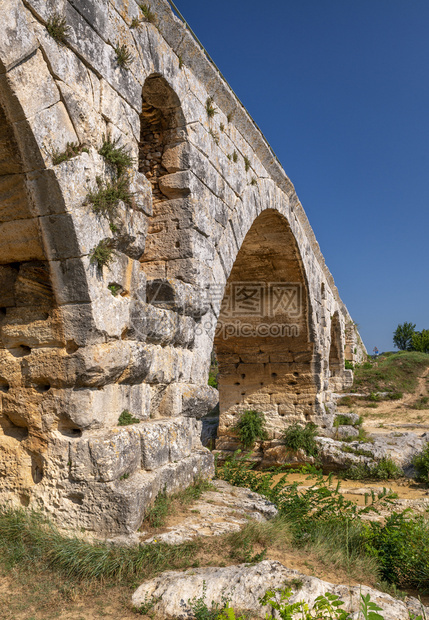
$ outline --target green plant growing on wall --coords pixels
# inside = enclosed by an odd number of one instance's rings
[[[67,161],[77,156],[83,152],[89,153],[89,149],[85,145],[81,145],[77,143],[71,142],[67,142],[65,151],[60,152],[55,149],[52,153],[52,161],[53,165],[57,165],[65,161]]]
[[[104,137],[102,145],[98,152],[110,163],[116,168],[118,177],[121,177],[129,167],[133,166],[134,160],[125,146],[118,146],[119,138],[112,141],[109,135],[108,138]]]
[[[224,124],[222,123],[220,123],[219,128],[222,133],[224,132],[225,128]]]
[[[131,206],[133,194],[129,190],[129,183],[127,178],[122,177],[111,182],[107,181],[103,181],[102,177],[97,177],[96,180],[98,190],[89,192],[86,202],[91,204],[93,212],[99,215],[112,218],[115,214],[119,201],[122,201]]]
[[[227,115],[227,120],[228,124],[231,123],[234,113],[235,112],[229,112]]]
[[[107,288],[108,288],[113,296],[116,297],[123,287],[120,285],[116,283],[112,283],[110,284],[109,284]]]
[[[142,421],[138,418],[134,417],[127,409],[123,410],[118,419],[118,426],[126,426],[136,424],[141,422]]]
[[[102,270],[104,266],[108,266],[113,261],[114,255],[114,250],[111,244],[111,239],[102,239],[98,244],[92,251],[90,254],[90,264],[96,264],[99,270]]]
[[[255,177],[252,177],[252,181],[251,179],[250,183],[252,186],[257,186],[257,181]]]
[[[116,59],[119,66],[125,69],[129,68],[133,61],[133,56],[125,43],[121,45],[117,44],[114,50],[116,55]]]
[[[184,62],[181,54],[178,55],[179,69],[182,69],[184,65]]]
[[[238,155],[236,151],[234,150],[232,155],[232,159],[234,163],[237,163],[238,159]]]
[[[65,17],[62,17],[59,13],[55,13],[47,20],[46,27],[48,32],[57,42],[61,43],[65,43],[66,38],[71,28],[67,25]]]
[[[157,18],[155,13],[151,10],[150,5],[147,4],[139,3],[139,6],[144,16],[147,21],[153,24],[157,24]]]
[[[252,448],[256,440],[265,440],[267,437],[267,433],[265,429],[265,419],[262,412],[254,410],[245,410],[241,416],[235,427],[240,441],[245,449]]]
[[[141,22],[138,18],[134,17],[131,22],[130,27],[131,29],[138,28],[140,27],[141,23]]]
[[[214,117],[218,112],[214,106],[212,97],[208,97],[206,101],[206,109],[207,115],[209,119]]]
[[[245,169],[246,173],[250,168],[251,166],[250,161],[247,156],[244,156],[244,161]]]
[[[216,145],[219,145],[219,135],[217,132],[210,128],[209,131],[209,133]]]
[[[345,360],[345,369],[354,370],[354,366],[352,362],[348,360]]]

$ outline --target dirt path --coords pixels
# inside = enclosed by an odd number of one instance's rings
[[[414,394],[405,394],[400,400],[384,400],[377,402],[356,401],[352,406],[338,406],[338,413],[347,413],[351,411],[363,417],[363,428],[369,434],[375,432],[379,434],[387,433],[397,429],[401,431],[412,431],[418,434],[429,431],[429,402],[426,409],[413,409],[412,407],[421,397],[429,397],[429,368],[427,368],[418,380],[418,386]]]

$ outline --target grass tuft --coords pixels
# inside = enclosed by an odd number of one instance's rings
[[[245,170],[246,172],[250,169],[251,165],[249,158],[246,156],[244,156],[244,160]]]
[[[84,145],[80,145],[77,143],[67,142],[66,148],[62,153],[55,149],[52,153],[52,161],[53,165],[57,165],[65,161],[67,161],[77,156],[83,152],[89,153],[89,149]]]
[[[116,55],[116,59],[119,66],[127,70],[131,65],[134,59],[132,54],[128,48],[126,44],[119,45],[119,42],[114,49]]]
[[[66,38],[71,28],[67,25],[65,17],[62,17],[59,13],[55,13],[47,20],[46,26],[48,33],[58,42],[63,44],[66,40]]]
[[[137,579],[141,580],[152,577],[166,570],[189,567],[198,546],[194,543],[186,543],[175,546],[164,544],[143,545],[131,547],[114,546],[104,543],[91,543],[84,539],[76,536],[68,537],[58,531],[56,527],[39,513],[22,509],[15,509],[5,506],[0,508],[0,556],[4,565],[11,569],[16,566],[28,567],[28,571],[43,570],[51,570],[75,581],[97,580],[134,585]]]
[[[108,266],[113,261],[114,257],[114,249],[112,246],[110,239],[102,239],[98,244],[92,251],[90,255],[90,260],[91,264],[96,264],[100,272],[104,266]]]
[[[212,97],[208,97],[206,101],[206,110],[208,118],[213,118],[218,112],[214,106]]]
[[[155,13],[151,10],[150,5],[141,3],[140,2],[139,6],[145,18],[149,23],[156,24],[157,22],[157,18]]]

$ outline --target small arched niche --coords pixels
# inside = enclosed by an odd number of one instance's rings
[[[311,340],[309,327],[310,305],[307,282],[298,246],[287,220],[275,210],[266,210],[256,219],[245,238],[228,279],[218,321],[214,343],[219,366],[220,425],[219,436],[230,433],[243,409],[256,409],[264,413],[271,436],[279,435],[285,427],[296,421],[303,423],[312,419],[315,413],[316,387],[313,369],[314,344]]]
[[[143,87],[142,98],[141,128],[139,150],[139,171],[146,175],[152,186],[154,203],[164,200],[169,197],[160,188],[160,179],[164,176],[181,169],[180,162],[180,153],[175,157],[171,150],[178,147],[181,143],[186,141],[183,129],[185,122],[179,98],[172,88],[160,74],[153,74],[147,78]]]

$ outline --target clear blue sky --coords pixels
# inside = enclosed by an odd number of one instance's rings
[[[376,346],[380,351],[393,349],[392,334],[398,323],[411,320],[420,329],[429,327],[429,0],[228,0],[176,0],[176,4],[269,141],[297,191],[343,299],[356,322],[369,352]]]

